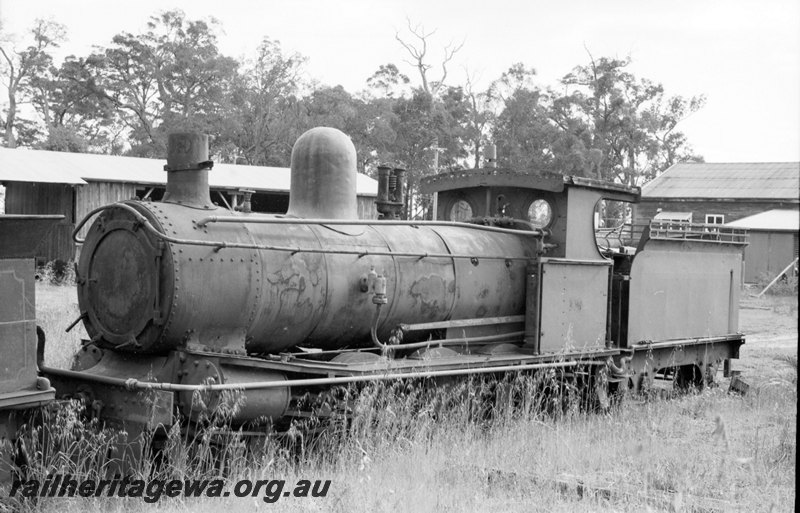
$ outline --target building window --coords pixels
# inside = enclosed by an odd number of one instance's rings
[[[708,224],[724,224],[724,215],[716,214],[707,214],[705,217],[705,223]]]

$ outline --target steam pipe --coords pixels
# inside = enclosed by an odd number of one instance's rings
[[[445,221],[420,221],[398,220],[341,220],[319,219],[283,218],[251,218],[235,216],[207,216],[198,220],[196,224],[201,228],[210,223],[293,224],[332,225],[367,225],[390,226],[435,226],[458,227],[501,233],[542,237],[550,234],[549,230],[533,228],[532,224],[519,220],[515,221],[530,225],[532,230],[519,230],[468,223]]]
[[[163,240],[176,244],[215,247],[217,251],[224,248],[233,248],[281,251],[295,253],[348,254],[362,256],[386,256],[403,257],[468,259],[477,258],[491,260],[517,260],[528,261],[532,257],[527,257],[496,255],[474,255],[443,253],[423,253],[380,251],[354,250],[289,247],[243,243],[233,243],[222,241],[210,241],[191,239],[183,239],[169,236],[155,229],[146,217],[130,206],[123,203],[117,203],[95,208],[77,225],[72,235],[73,239],[76,243],[83,244],[85,240],[78,237],[78,233],[89,219],[98,212],[111,208],[120,208],[132,214],[146,231]],[[524,231],[506,230],[516,234],[528,234]],[[322,220],[314,220],[322,224],[335,224]],[[360,224],[344,220],[341,224]]]
[[[432,340],[421,342],[393,345],[387,345],[387,347],[394,350],[401,349],[412,349],[434,347],[452,345],[467,345],[471,343],[478,344],[496,342],[506,339],[512,339],[516,337],[522,337],[525,331],[515,331],[502,334],[474,337],[468,337],[445,339]]]
[[[467,337],[432,340],[420,342],[401,344],[388,344],[382,343],[377,335],[378,322],[382,305],[377,303],[371,329],[371,337],[374,345],[378,348],[385,352],[397,350],[413,349],[435,347],[441,347],[449,345],[463,345],[495,342],[516,337],[520,337],[524,335],[524,331],[511,332],[502,334],[474,337]]]
[[[652,350],[666,348],[670,348],[678,346],[685,346],[705,344],[712,344],[728,342],[739,340],[743,338],[740,333],[736,334],[693,338],[667,340],[658,342],[644,341],[639,342],[633,345],[630,349],[637,350],[643,350],[641,349]]]
[[[133,378],[124,379],[97,375],[89,373],[46,367],[40,368],[43,373],[70,379],[89,381],[107,385],[121,387],[131,390],[159,390],[177,392],[207,392],[256,390],[291,387],[331,385],[413,378],[429,378],[492,373],[499,372],[572,367],[579,365],[592,365],[605,364],[601,362],[579,362],[574,359],[561,362],[554,362],[455,369],[450,370],[380,374],[326,378],[312,378],[281,381],[268,381],[233,384],[202,384],[194,385],[171,383],[143,382]]]
[[[377,347],[381,349],[384,354],[386,354],[390,351],[396,346],[390,346],[389,344],[385,344],[380,341],[377,335],[377,328],[382,304],[378,303],[376,306],[375,312],[373,316],[373,321],[371,327],[370,333],[373,344]]]

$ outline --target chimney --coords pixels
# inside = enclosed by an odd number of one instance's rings
[[[213,162],[208,157],[208,135],[192,132],[182,132],[168,134],[167,155],[167,164],[163,169],[168,172],[166,190],[162,202],[179,204],[197,208],[211,209],[215,208],[210,199],[210,194],[208,182],[208,172],[213,166]]]

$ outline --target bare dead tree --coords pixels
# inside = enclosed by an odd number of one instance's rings
[[[474,77],[465,68],[466,80],[464,91],[469,103],[470,108],[469,117],[469,136],[474,156],[474,167],[477,169],[480,165],[484,133],[492,117],[492,112],[488,105],[491,100],[490,95],[485,91],[477,91],[474,84]]]
[[[434,67],[426,60],[428,56],[428,42],[430,37],[435,34],[436,30],[426,32],[421,24],[412,25],[411,19],[406,18],[407,26],[412,38],[411,42],[404,40],[397,31],[395,37],[412,58],[404,61],[418,70],[422,83],[422,88],[429,94],[435,96],[444,84],[448,73],[448,64],[464,44],[463,40],[460,44],[448,43],[444,48],[444,55],[440,64],[442,74],[438,80],[432,80],[427,73]]]

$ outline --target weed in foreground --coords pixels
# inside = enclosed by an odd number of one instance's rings
[[[58,259],[47,262],[45,265],[38,268],[36,275],[36,279],[52,285],[75,286],[75,262],[71,260],[67,261]]]
[[[739,508],[757,511],[789,511],[794,500],[794,467],[796,463],[796,392],[788,375],[785,385],[760,386],[744,397],[727,394],[722,387],[693,392],[670,399],[622,397],[612,409],[598,415],[579,408],[580,396],[556,373],[542,372],[534,374],[435,382],[412,380],[339,388],[325,398],[324,415],[295,421],[279,432],[268,430],[256,435],[254,428],[233,426],[224,408],[236,409],[238,400],[234,393],[218,414],[192,420],[205,428],[192,431],[174,426],[162,434],[156,443],[145,441],[141,446],[145,454],[160,453],[160,460],[149,456],[127,472],[131,476],[188,479],[331,479],[331,496],[318,503],[281,502],[288,510],[328,509],[354,511],[431,510],[472,511],[494,509],[513,511],[642,511],[646,509],[680,511],[728,511]],[[28,470],[34,475],[70,472],[89,477],[111,470],[105,461],[119,435],[80,418],[79,405],[71,403],[39,429],[36,448],[43,456],[40,466]],[[168,501],[172,509],[254,508],[249,502],[206,499]],[[63,510],[63,499],[47,499],[23,508]],[[92,500],[115,507],[143,508],[143,503],[98,498]]]

